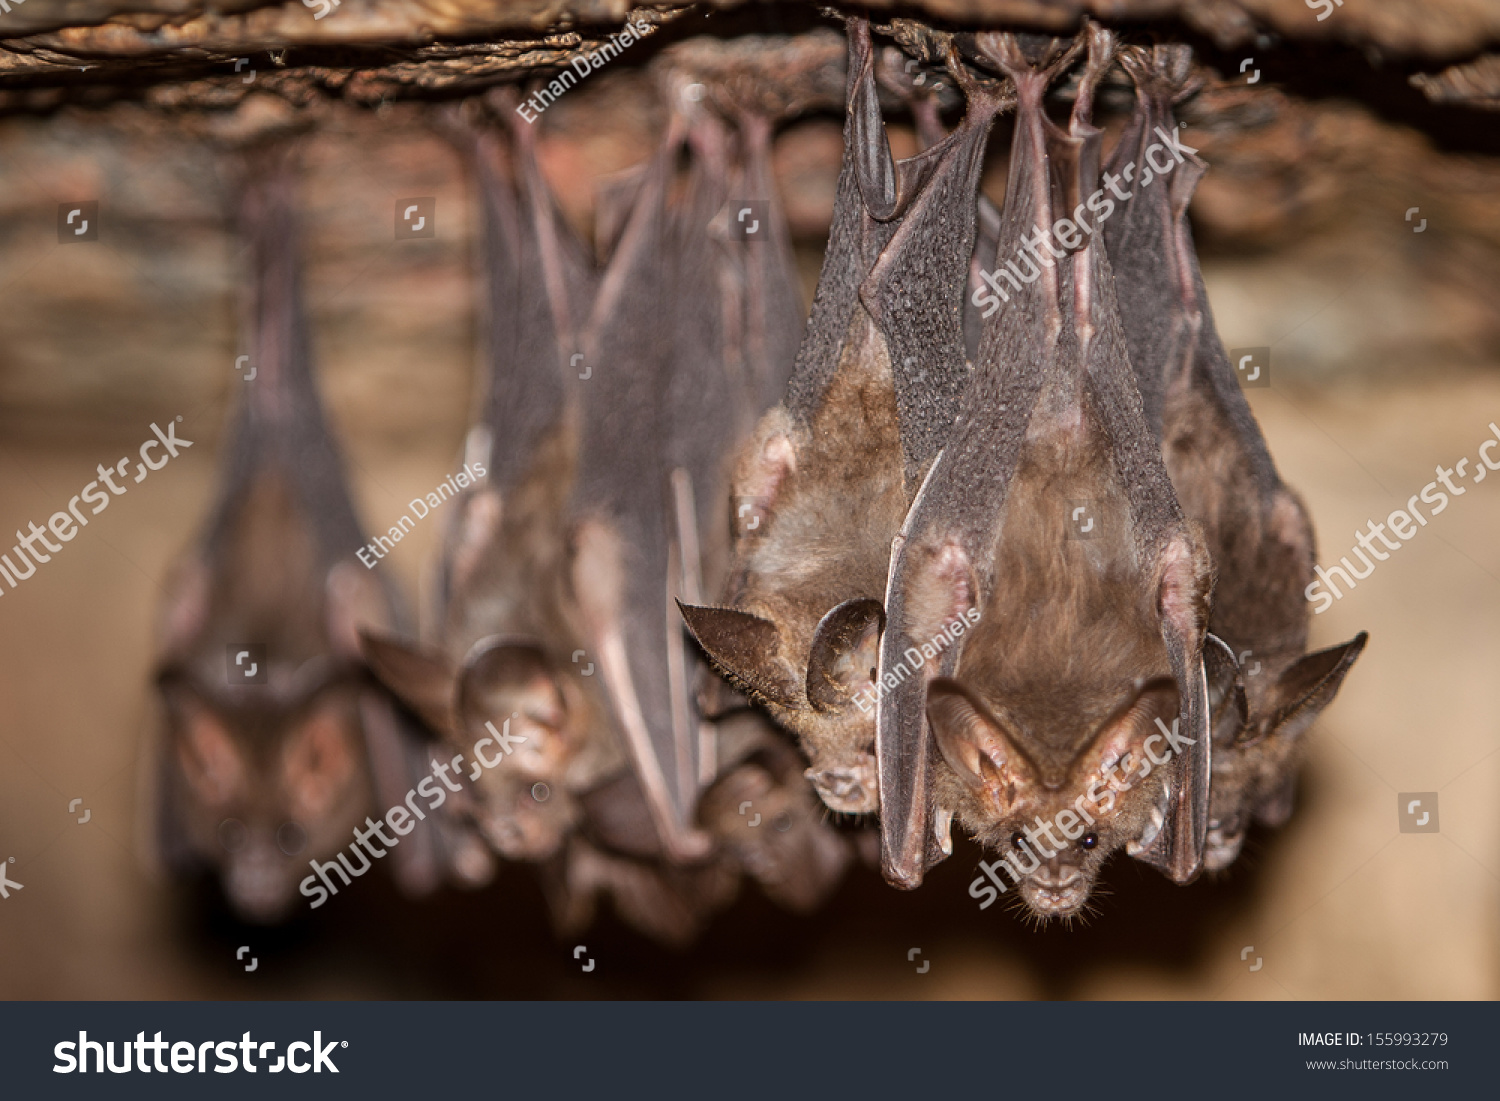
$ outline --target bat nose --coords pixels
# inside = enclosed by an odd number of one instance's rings
[[[873,812],[879,808],[874,756],[862,755],[854,764],[836,766],[820,769],[811,767],[805,773],[823,801],[830,809],[844,813],[860,814]]]

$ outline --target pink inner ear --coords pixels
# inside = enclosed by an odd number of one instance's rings
[[[188,780],[200,797],[213,806],[226,806],[244,787],[246,776],[240,754],[229,732],[216,715],[201,705],[193,704],[189,710],[178,746],[179,759]]]
[[[322,706],[292,731],[283,756],[284,776],[298,814],[304,821],[315,821],[331,808],[354,771],[354,760],[349,729],[344,715],[334,706]]]

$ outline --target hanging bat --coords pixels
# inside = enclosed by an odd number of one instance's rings
[[[455,767],[465,782],[450,802],[451,817],[470,824],[493,851],[510,860],[537,861],[557,857],[584,814],[579,796],[625,766],[625,758],[609,729],[607,706],[566,594],[567,533],[565,514],[578,462],[580,379],[598,363],[583,356],[580,332],[592,303],[595,275],[590,260],[562,221],[538,168],[530,126],[515,124],[510,156],[499,131],[444,119],[447,129],[474,162],[481,202],[486,277],[482,299],[485,394],[478,423],[470,432],[466,458],[481,480],[461,490],[442,555],[440,645],[429,646],[367,632],[362,642],[369,665],[439,736],[443,760],[469,753],[495,727],[521,740],[495,764],[462,761]],[[473,883],[488,878],[488,862],[482,853],[468,852],[465,861]],[[501,96],[500,115],[514,119]]]
[[[829,242],[809,322],[783,403],[764,418],[736,473],[734,500],[742,520],[726,607],[683,606],[683,616],[719,671],[798,736],[811,764],[807,774],[826,805],[839,812],[864,813],[876,810],[873,674],[883,615],[880,599],[891,537],[953,417],[954,405],[967,377],[960,317],[964,270],[972,242],[974,197],[984,140],[1002,101],[995,94],[976,95],[956,132],[915,158],[893,164],[880,115],[868,25],[853,18],[850,23],[845,148]]]
[[[919,493],[893,547],[880,671],[879,735],[884,872],[899,887],[917,886],[928,863],[946,852],[952,816],[1003,857],[1030,911],[1042,917],[1071,915],[1084,905],[1104,859],[1122,845],[1186,883],[1201,869],[1210,766],[1203,657],[1212,568],[1200,532],[1183,517],[1144,417],[1120,327],[1108,257],[1097,231],[1100,132],[1090,122],[1093,92],[1114,54],[1111,35],[1093,24],[1070,50],[1055,41],[980,34],[977,45],[1015,85],[1019,103],[996,267],[1015,274],[984,332],[974,379],[950,438]],[[1045,90],[1085,43],[1088,52],[1066,133],[1042,112]],[[924,714],[945,767],[932,761]]]
[[[1165,464],[1186,515],[1202,523],[1218,573],[1210,629],[1215,643],[1206,651],[1215,698],[1213,775],[1205,867],[1223,869],[1237,857],[1251,815],[1272,826],[1289,816],[1301,736],[1333,698],[1365,643],[1365,633],[1343,644],[1307,655],[1308,612],[1304,589],[1312,580],[1316,556],[1312,523],[1300,498],[1283,484],[1214,326],[1186,215],[1191,195],[1207,166],[1190,151],[1163,181],[1149,182],[1157,165],[1175,163],[1164,151],[1177,129],[1172,107],[1195,89],[1188,46],[1126,50],[1121,59],[1137,88],[1136,107],[1108,168],[1129,197],[1106,227],[1105,238],[1117,277],[1126,340],[1149,420],[1160,436]]]
[[[355,559],[364,542],[314,384],[300,281],[295,209],[295,151],[284,144],[247,153],[238,217],[250,260],[244,318],[254,379],[244,382],[221,475],[219,495],[198,546],[175,568],[162,609],[156,679],[167,727],[158,763],[157,837],[165,865],[180,873],[202,868],[216,872],[232,909],[243,920],[272,923],[286,915],[312,860],[331,861],[371,813],[381,814],[409,789],[411,746],[387,696],[362,676],[356,634],[359,624],[399,624],[399,606],[381,578]],[[436,842],[425,827],[406,838],[391,858],[402,884],[417,891],[430,888],[439,871]]]

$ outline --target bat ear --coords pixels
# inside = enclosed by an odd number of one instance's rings
[[[434,733],[457,732],[453,707],[456,694],[457,675],[445,655],[440,652],[412,643],[362,630],[359,634],[360,650],[369,668],[386,687],[423,720]]]
[[[885,622],[883,606],[879,600],[864,598],[846,601],[826,613],[817,626],[811,646],[806,681],[806,697],[817,710],[826,711],[843,709],[863,690],[875,681],[880,638]]]
[[[1033,770],[1020,751],[1005,734],[997,720],[955,680],[939,677],[928,686],[927,715],[940,752],[957,777],[977,795],[993,804],[995,810],[1003,812],[1014,801],[1019,787],[1032,781]]]
[[[327,699],[298,723],[287,743],[283,758],[283,774],[297,817],[304,821],[318,821],[331,809],[356,771],[356,754],[350,717],[345,702]]]
[[[1362,632],[1350,641],[1302,657],[1281,675],[1275,688],[1276,711],[1270,723],[1270,733],[1290,742],[1303,734],[1335,697],[1347,673],[1364,648],[1368,635]]]
[[[734,609],[689,605],[678,602],[678,606],[692,634],[718,669],[742,690],[785,708],[795,708],[800,705],[799,688],[780,656],[781,640],[775,624],[764,618]]]
[[[222,719],[206,705],[194,698],[184,698],[181,710],[180,733],[177,743],[178,757],[184,775],[196,795],[210,806],[219,807],[227,806],[244,788],[248,776],[242,753]]]

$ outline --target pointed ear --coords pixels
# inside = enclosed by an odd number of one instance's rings
[[[1351,641],[1302,657],[1282,674],[1276,685],[1275,694],[1278,707],[1270,724],[1270,733],[1289,741],[1294,740],[1303,734],[1335,697],[1345,676],[1363,650],[1368,637],[1367,632],[1362,632]]]
[[[361,631],[359,635],[360,651],[374,675],[437,735],[457,731],[454,710],[457,675],[445,655],[438,651],[392,637]]]
[[[1003,731],[998,721],[957,682],[947,678],[937,678],[927,689],[927,716],[940,752],[957,777],[994,812],[1001,813],[1016,803],[1024,786],[1033,782],[1034,769]]]
[[[355,738],[346,706],[339,701],[325,700],[308,715],[298,721],[287,740],[282,760],[283,776],[298,816],[303,821],[318,821],[335,805],[356,770]]]
[[[879,643],[885,620],[883,606],[879,600],[863,598],[846,601],[830,610],[819,622],[812,641],[806,678],[806,692],[809,702],[821,712],[846,708],[858,693],[874,682],[879,654]]]
[[[780,636],[775,624],[764,618],[734,609],[688,605],[679,601],[678,606],[691,632],[718,669],[741,690],[788,709],[800,707],[799,687],[780,656]]]
[[[185,695],[181,702],[179,733],[177,740],[178,759],[184,776],[197,797],[212,807],[225,807],[243,790],[246,780],[246,767],[240,750],[222,719],[206,705],[195,698]]]

